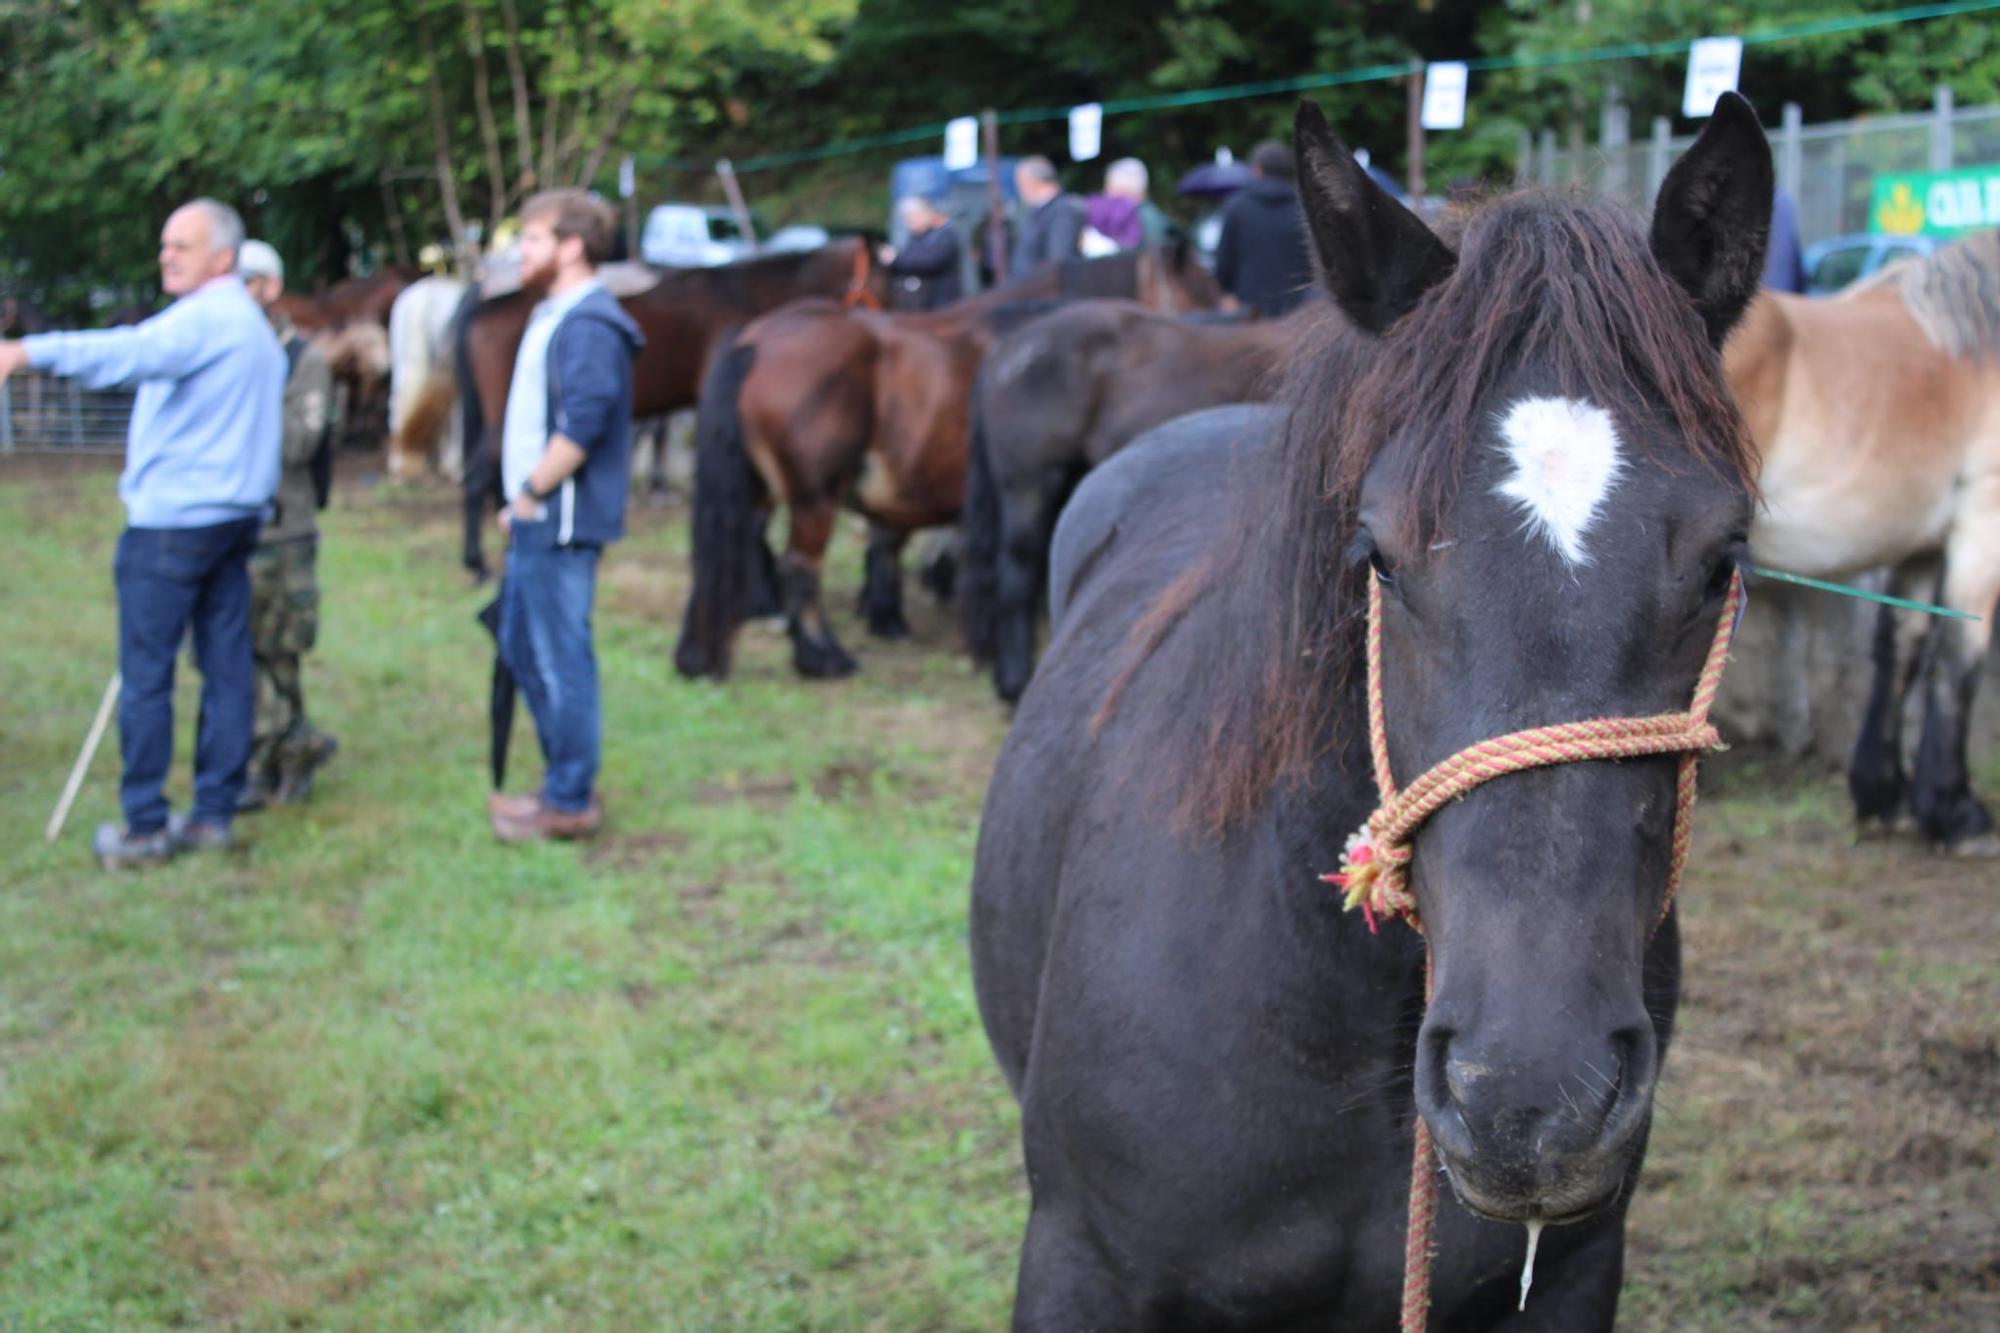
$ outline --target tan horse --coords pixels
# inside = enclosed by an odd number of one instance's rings
[[[1758,300],[1726,348],[1726,370],[1764,458],[1760,483],[1765,501],[1750,535],[1758,562],[1794,573],[1835,578],[1882,566],[1897,567],[1905,584],[1925,560],[1944,559],[1942,583],[1920,590],[1981,621],[1935,623],[1907,676],[1897,678],[1897,637],[1886,609],[1876,637],[1876,683],[1848,774],[1861,822],[1893,825],[1907,806],[1929,842],[1965,854],[2000,855],[1993,818],[1970,791],[1965,737],[2000,590],[2000,233],[1988,232],[1894,268],[1831,301],[1767,294]],[[1903,690],[1920,678],[1926,711],[1912,779],[1904,781],[1899,723]]]

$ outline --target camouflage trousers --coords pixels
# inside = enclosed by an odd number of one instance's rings
[[[258,545],[249,562],[252,590],[251,625],[256,683],[256,701],[248,779],[251,787],[275,792],[289,785],[287,780],[308,767],[323,738],[308,718],[302,685],[302,656],[312,648],[317,636],[319,595],[316,577],[317,536]]]

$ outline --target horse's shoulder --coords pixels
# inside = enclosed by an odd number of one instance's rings
[[[1194,506],[1218,522],[1226,506],[1231,466],[1238,458],[1267,446],[1283,413],[1267,405],[1238,404],[1202,410],[1166,423],[1139,437],[1086,477],[1062,512],[1052,542],[1049,570],[1051,622],[1058,625],[1089,575],[1110,563],[1142,554],[1170,513]]]

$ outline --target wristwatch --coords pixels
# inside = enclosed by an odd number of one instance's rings
[[[553,491],[547,492],[541,492],[536,489],[531,479],[523,483],[523,493],[538,504],[546,503]]]

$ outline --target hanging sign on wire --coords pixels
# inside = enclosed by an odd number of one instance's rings
[[[943,160],[946,170],[957,171],[973,167],[979,160],[978,141],[979,122],[977,116],[962,116],[949,121],[946,126]]]
[[[1421,113],[1422,128],[1426,130],[1450,130],[1462,128],[1464,124],[1468,81],[1468,68],[1465,62],[1431,62],[1426,66]]]
[[[1088,103],[1071,108],[1068,121],[1069,131],[1070,157],[1077,162],[1088,161],[1100,155],[1102,140],[1102,104]]]
[[[1711,115],[1716,102],[1723,93],[1738,90],[1743,47],[1740,37],[1713,37],[1694,40],[1690,47],[1682,115],[1688,118],[1703,118]]]

